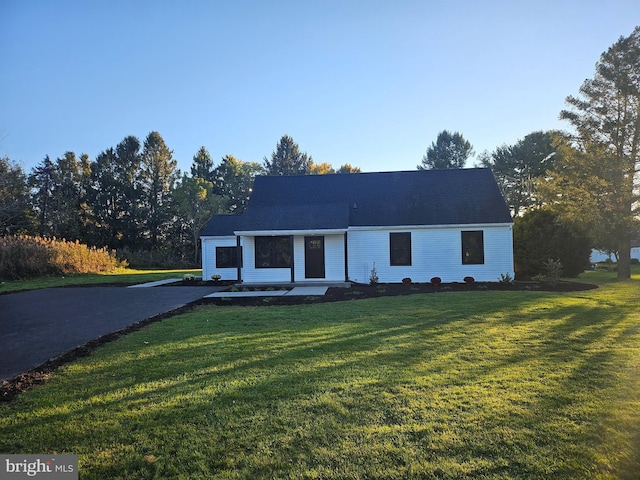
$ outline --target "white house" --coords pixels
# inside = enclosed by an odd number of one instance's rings
[[[610,260],[615,262],[614,255],[598,250],[593,249],[591,253],[590,258],[591,263],[595,263]],[[631,241],[631,246],[630,255],[631,259],[635,259],[640,260],[640,239],[636,239]]]
[[[468,275],[479,281],[497,281],[503,273],[514,276],[512,218],[490,169],[453,169],[349,174],[257,177],[246,212],[241,215],[214,215],[201,234],[202,246],[203,278],[208,279],[215,274],[226,280],[234,280],[247,283],[351,282],[368,283],[374,263],[379,282],[396,283],[409,276],[414,282],[427,282],[436,275],[444,282],[460,282]]]

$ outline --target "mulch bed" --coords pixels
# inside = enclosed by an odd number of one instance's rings
[[[498,290],[509,291],[540,291],[563,292],[583,291],[597,288],[597,286],[578,282],[561,281],[554,286],[547,285],[536,282],[515,282],[511,284],[495,282],[476,282],[471,284],[461,283],[448,283],[434,286],[430,283],[413,283],[409,285],[399,284],[379,284],[375,285],[357,284],[352,284],[350,288],[330,287],[324,296],[287,296],[265,297],[223,297],[203,299],[201,303],[225,306],[258,306],[289,305],[346,301],[369,298],[376,298],[388,296],[399,296],[428,293],[442,293],[454,291],[494,291]]]
[[[211,304],[225,306],[263,306],[320,303],[340,301],[351,301],[361,299],[429,293],[439,294],[452,291],[466,291],[503,290],[507,291],[528,290],[562,292],[583,291],[597,288],[597,286],[583,283],[562,281],[553,287],[535,282],[518,282],[507,284],[495,282],[466,284],[462,283],[451,283],[434,286],[429,283],[414,283],[410,285],[396,284],[382,284],[374,285],[354,284],[349,288],[330,287],[324,296],[282,296],[278,297],[214,298],[202,299],[184,307],[133,324],[123,329],[100,337],[74,349],[10,380],[4,380],[0,386],[0,401],[11,401],[20,393],[35,385],[44,383],[53,371],[62,365],[88,355],[99,346],[140,329],[147,325],[191,310],[198,304]],[[212,282],[198,282],[198,286]]]

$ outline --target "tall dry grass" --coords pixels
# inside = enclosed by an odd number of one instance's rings
[[[62,239],[24,236],[9,236],[0,238],[0,278],[7,280],[14,280],[54,274],[89,273],[95,273],[108,272],[124,265],[116,257],[115,252],[102,248],[89,247],[77,241],[73,242]]]

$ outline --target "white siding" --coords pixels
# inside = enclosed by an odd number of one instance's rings
[[[427,282],[433,277],[438,276],[445,282],[462,282],[465,276],[471,276],[478,281],[497,281],[501,274],[509,274],[514,277],[512,233],[510,224],[503,226],[464,226],[429,228],[412,227],[392,230],[375,229],[367,230],[361,229],[349,230],[348,238],[349,280],[368,284],[374,261],[380,283],[396,283],[409,276],[414,282]],[[484,234],[484,265],[462,265],[461,231],[482,230]],[[389,234],[391,232],[411,232],[412,261],[410,266],[390,266],[390,255]]]
[[[216,247],[236,247],[236,236],[226,236],[224,237],[202,237],[202,269],[203,281],[211,280],[211,276],[215,274],[221,275],[221,280],[237,280],[237,268],[216,268]]]
[[[243,258],[242,281],[246,283],[287,283],[291,282],[291,272],[290,268],[255,268],[255,244],[254,237],[250,236],[242,237],[243,247]],[[294,255],[294,262],[297,263],[297,259]]]
[[[593,249],[591,253],[590,260],[593,263],[602,262],[607,260],[607,259],[611,260],[615,262],[615,255],[609,255],[605,252]],[[640,260],[640,247],[635,247],[630,249],[630,255],[632,259],[634,258]]]
[[[337,281],[341,282],[345,281],[344,235],[324,235],[325,261],[325,278],[319,278],[309,279],[305,278],[305,250],[304,235],[294,237],[294,255],[295,269],[294,273],[296,282],[331,281]]]

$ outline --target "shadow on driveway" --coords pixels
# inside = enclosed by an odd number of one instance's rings
[[[164,287],[131,289],[122,287],[84,287],[43,289],[0,296],[0,381],[11,379],[92,340],[152,317],[180,308],[220,289],[220,287]]]

